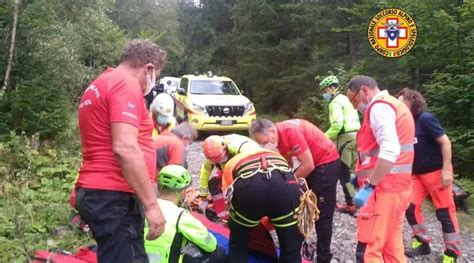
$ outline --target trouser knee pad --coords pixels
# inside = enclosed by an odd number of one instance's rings
[[[445,233],[452,233],[456,232],[454,224],[450,217],[449,208],[440,208],[435,211],[437,219],[441,222],[442,227],[442,231]]]
[[[406,215],[407,221],[408,221],[410,225],[415,225],[417,224],[415,214],[415,208],[416,208],[415,204],[411,203],[410,202],[409,206],[406,211]]]

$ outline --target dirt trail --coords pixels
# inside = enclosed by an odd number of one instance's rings
[[[332,244],[331,248],[334,255],[333,262],[355,263],[355,255],[356,243],[355,239],[356,227],[356,220],[354,217],[336,212],[334,216],[333,233]],[[425,216],[426,224],[432,237],[433,241],[431,245],[432,251],[432,255],[416,258],[408,262],[441,262],[441,257],[444,247],[442,240],[441,226],[437,220],[434,212],[430,213],[426,212]],[[197,185],[199,169],[204,157],[201,146],[202,142],[195,142],[187,148],[187,159],[189,168],[193,175],[193,182]],[[462,238],[462,243],[460,246],[463,254],[458,260],[458,262],[474,262],[474,235],[461,225],[460,230]],[[405,220],[404,237],[405,246],[409,244],[411,232],[408,224]],[[343,198],[342,188],[338,185],[338,200],[342,202]]]

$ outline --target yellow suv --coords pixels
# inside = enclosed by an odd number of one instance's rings
[[[256,112],[253,104],[247,97],[243,96],[241,92],[236,85],[230,78],[222,76],[214,76],[211,71],[206,74],[185,75],[181,77],[180,82],[174,97],[176,104],[175,114],[178,119],[187,120],[197,131],[228,131],[247,130],[252,122],[256,120]]]

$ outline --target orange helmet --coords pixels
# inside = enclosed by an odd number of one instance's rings
[[[209,159],[212,163],[216,164],[220,163],[226,158],[227,154],[227,147],[226,143],[222,137],[217,135],[213,135],[211,136],[210,136],[206,139],[205,140],[203,144],[204,153],[207,159]]]

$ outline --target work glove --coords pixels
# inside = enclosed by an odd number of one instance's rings
[[[367,185],[365,186],[357,192],[354,198],[355,204],[356,207],[359,208],[367,204],[367,199],[371,196],[374,191],[374,187],[371,185]]]

